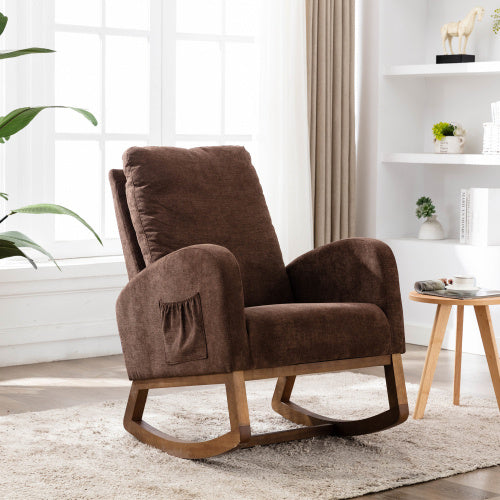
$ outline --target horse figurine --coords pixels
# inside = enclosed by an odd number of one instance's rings
[[[485,11],[483,7],[474,7],[463,20],[446,24],[441,27],[441,36],[445,55],[448,54],[446,46],[446,39],[448,42],[451,54],[454,54],[452,46],[452,37],[459,37],[459,48],[458,52],[461,54],[465,54],[469,37],[473,30],[476,17],[478,21],[482,20]]]

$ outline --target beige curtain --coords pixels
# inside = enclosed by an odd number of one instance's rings
[[[354,0],[306,0],[308,95],[309,128],[314,220],[314,239],[315,247],[354,235],[355,169],[354,77]]]

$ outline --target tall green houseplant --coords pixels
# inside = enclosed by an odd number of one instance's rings
[[[97,121],[93,114],[86,110],[74,107],[53,105],[51,106],[25,107],[16,109],[0,118],[0,143],[4,143],[12,136],[24,128],[42,111],[49,108],[67,108],[79,113],[96,127]],[[36,263],[21,249],[31,248],[45,255],[59,267],[51,254],[27,236],[17,231],[0,232],[0,259],[18,256],[26,258],[36,270]],[[102,241],[92,227],[76,213],[60,205],[44,203],[26,206],[11,210],[0,219],[0,224],[13,214],[48,214],[67,215],[73,217],[90,230],[102,246]],[[47,53],[55,52],[50,49],[34,47],[17,50],[0,51],[0,59],[14,58],[30,54]],[[0,12],[0,36],[4,31],[9,19]],[[0,193],[1,198],[8,201],[8,194]]]

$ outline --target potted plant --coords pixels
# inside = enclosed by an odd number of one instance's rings
[[[432,129],[434,137],[434,149],[435,153],[440,153],[459,154],[463,153],[463,148],[465,141],[465,131],[461,125],[447,122],[439,122],[433,125]]]
[[[496,8],[491,16],[493,20],[492,31],[493,29],[494,34],[499,34],[500,32],[500,8]]]
[[[83,109],[65,106],[53,106],[24,107],[14,110],[0,118],[0,143],[2,144],[9,140],[11,136],[17,133],[24,128],[43,110],[49,108],[67,108],[77,112],[83,116],[95,126],[97,122],[96,118],[89,112]],[[59,267],[50,253],[25,235],[17,231],[0,232],[0,260],[11,257],[22,257],[27,259],[36,270],[36,264],[22,249],[30,248],[45,255]],[[0,219],[0,224],[13,214],[57,214],[71,216],[88,228],[102,245],[99,237],[89,224],[74,212],[59,205],[42,203],[40,204],[30,205],[11,210]],[[52,50],[43,48],[33,47],[19,50],[9,50],[0,52],[0,59],[6,59],[31,54],[55,52]],[[7,25],[8,18],[0,12],[0,36]],[[0,197],[8,201],[8,195],[0,192]]]
[[[444,231],[442,226],[438,220],[437,222],[436,208],[431,199],[431,198],[423,196],[418,199],[416,203],[417,206],[416,211],[416,215],[418,219],[426,218],[421,227],[418,236],[419,239],[426,239],[431,240],[444,239]]]

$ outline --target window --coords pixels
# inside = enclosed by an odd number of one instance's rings
[[[155,126],[151,121],[150,107],[159,105],[161,97],[150,92],[151,67],[151,6],[148,0],[102,0],[82,1],[55,0],[54,9],[55,67],[54,102],[75,103],[92,111],[98,117],[99,125],[93,129],[78,114],[61,112],[55,114],[54,182],[54,198],[56,203],[70,207],[83,216],[102,236],[110,252],[116,252],[118,235],[107,173],[110,168],[120,168],[122,152],[130,146],[151,144]],[[67,249],[80,248],[89,237],[88,231],[69,218],[55,218],[54,238],[61,249],[65,241],[80,242],[78,246],[66,244]],[[95,242],[89,241],[90,246],[95,247]]]
[[[20,16],[45,21],[33,32],[33,25],[8,45],[36,45],[56,48],[55,55],[29,56],[17,64],[15,78],[7,82],[6,109],[36,103],[69,105],[87,108],[98,118],[99,126],[93,127],[78,114],[65,110],[47,111],[8,144],[8,158],[4,186],[14,202],[27,203],[53,201],[76,211],[92,225],[103,238],[105,248],[101,248],[85,229],[69,218],[45,216],[23,221],[23,229],[48,248],[59,258],[121,254],[107,172],[112,168],[121,168],[121,154],[132,145],[160,144],[187,147],[221,144],[240,144],[252,150],[253,112],[256,108],[256,90],[254,41],[256,2],[248,0],[53,0],[20,5],[7,0],[6,13],[10,19]],[[36,79],[39,85],[17,85],[27,79]],[[27,189],[26,179],[32,180]]]
[[[251,149],[253,122],[253,113],[256,107],[256,72],[254,42],[256,3],[250,0],[184,0],[170,3],[170,9],[175,9],[175,14],[171,11],[166,15],[176,20],[175,37],[166,40],[166,47],[175,59],[175,79],[167,80],[166,94],[172,97],[171,105],[175,112],[167,116],[167,141],[182,147],[191,147],[195,145],[228,144],[241,144]]]

